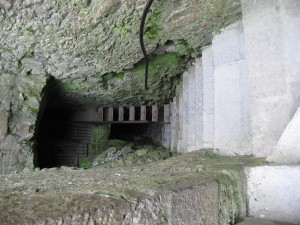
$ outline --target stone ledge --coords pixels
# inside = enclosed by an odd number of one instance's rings
[[[245,165],[255,165],[260,164],[261,160],[253,159],[248,157],[242,158],[220,157],[209,152],[205,153],[194,152],[173,157],[169,159],[143,165],[127,167],[117,167],[101,166],[86,170],[77,170],[70,168],[58,168],[44,169],[40,171],[19,174],[0,176],[0,224],[7,225],[14,224],[85,224],[89,223],[125,225],[130,224],[175,224],[203,224],[208,225],[233,223],[246,215],[246,203],[245,182],[243,171]]]

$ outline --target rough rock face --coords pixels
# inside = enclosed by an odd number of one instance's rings
[[[150,90],[144,90],[144,69],[138,37],[140,19],[146,0],[73,0],[69,1],[55,0],[26,0],[22,1],[8,0],[0,0],[0,152],[0,174],[19,170],[27,166],[31,167],[32,163],[31,152],[32,139],[35,128],[35,123],[40,107],[42,89],[46,84],[47,78],[55,79],[55,85],[47,88],[49,93],[48,104],[58,108],[59,103],[57,99],[61,99],[61,106],[109,105],[160,102],[167,102],[173,95],[182,71],[191,57],[197,54],[197,49],[211,41],[212,32],[218,32],[220,28],[238,19],[241,13],[240,0],[207,0],[199,1],[181,0],[155,1],[148,19],[145,35],[148,53],[152,53],[153,58],[150,65]]]
[[[86,170],[76,170],[68,167],[45,169],[38,171],[0,176],[0,223],[4,225],[31,224],[42,224],[46,225],[59,224],[68,225],[73,224],[134,225],[220,225],[235,224],[246,215],[246,187],[242,166],[260,164],[257,159],[220,157],[209,152],[205,153],[194,152],[147,164],[124,167],[101,166]]]

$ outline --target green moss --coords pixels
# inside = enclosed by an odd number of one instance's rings
[[[184,55],[191,56],[191,55],[194,51],[194,50],[190,45],[187,40],[182,39],[175,41],[176,48],[179,54]]]
[[[32,107],[29,106],[31,112],[36,116],[38,115],[39,109]]]
[[[35,129],[35,125],[33,124],[32,123],[29,127],[29,131],[30,133],[34,133]]]
[[[126,24],[117,24],[117,26],[116,24],[114,28],[113,28],[115,32],[119,34],[122,41],[129,33],[133,32],[132,31],[131,28],[132,27]]]
[[[72,80],[65,82],[57,81],[58,83],[58,88],[64,93],[79,93],[83,91],[87,91],[83,85],[80,85],[80,83],[75,81],[70,81]]]
[[[92,163],[91,162],[88,158],[79,158],[79,168],[88,169],[93,167]]]
[[[23,29],[24,32],[28,34],[32,34],[33,32],[32,28],[29,26],[25,26]]]
[[[105,154],[102,152],[108,148],[108,138],[110,130],[110,126],[109,124],[105,124],[105,125],[94,126],[92,130],[92,140],[88,150],[88,156],[83,156],[79,157],[79,167],[87,169],[93,167],[92,162],[94,158],[99,157],[99,154]]]
[[[178,74],[178,70],[180,70],[183,65],[183,60],[181,60],[180,55],[177,53],[168,53],[163,55],[157,56],[151,60],[150,59],[149,66],[149,81],[152,82],[159,81],[159,79],[165,76],[170,77],[172,77]],[[144,80],[145,72],[145,67],[144,63],[141,63],[131,70],[131,72],[138,82],[138,83],[143,84]]]
[[[125,75],[125,73],[123,72],[118,73],[114,74],[113,79],[123,79]]]
[[[60,4],[61,6],[61,0],[55,0],[55,4],[59,6]]]
[[[162,1],[155,4],[154,3],[153,8],[152,13],[149,13],[148,15],[148,19],[146,20],[144,37],[151,43],[156,43],[160,41],[166,33],[161,32],[163,31],[162,23],[164,18],[164,13],[167,5],[167,1]]]

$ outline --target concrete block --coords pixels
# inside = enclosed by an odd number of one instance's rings
[[[279,0],[273,1],[259,0],[255,1],[247,0],[242,0],[243,20],[249,80],[251,111],[251,123],[253,139],[253,154],[257,156],[268,156],[280,138],[291,117],[296,111],[300,103],[299,74],[299,40],[299,14],[295,13],[299,11],[299,4],[296,0],[284,1]],[[296,49],[297,53],[293,50]]]
[[[287,55],[287,66],[288,82],[288,86],[289,92],[293,101],[293,109],[297,108],[300,104],[300,93],[299,89],[300,79],[300,46],[299,42],[300,38],[300,6],[299,1],[295,0],[288,0],[284,1],[281,1],[281,10],[284,23],[285,34],[287,39],[285,43],[286,47]]]
[[[183,129],[183,116],[184,110],[183,93],[183,80],[179,86],[177,86],[178,94],[178,100],[177,98],[178,104],[177,103],[178,107],[178,140],[177,151],[180,152],[181,152],[183,148],[182,147]]]
[[[188,89],[189,93],[188,106],[188,152],[195,151],[196,149],[195,144],[196,146],[196,117],[200,116],[198,114],[197,116],[196,102],[197,98],[196,91],[196,83],[195,64],[188,69]]]
[[[300,223],[300,165],[296,166],[264,166],[260,167],[246,168],[245,171],[247,178],[247,189],[249,202],[248,205],[248,212],[250,217],[262,218],[298,224]]]
[[[250,217],[246,218],[243,222],[241,222],[236,225],[292,225],[289,223],[281,222],[269,220],[257,218],[251,218]]]
[[[184,72],[183,77],[183,112],[182,117],[183,121],[182,132],[182,139],[181,152],[188,152],[188,146],[189,128],[189,76],[188,72]]]
[[[196,129],[196,137],[195,150],[199,150],[203,148],[203,133],[204,131],[203,124],[203,77],[202,58],[197,58],[199,59],[196,59],[195,71],[196,79],[195,78],[196,91],[195,95],[196,103],[195,108],[196,106],[196,112],[194,121]]]
[[[293,118],[284,131],[279,141],[273,150],[272,154],[267,158],[267,161],[271,162],[284,163],[300,163],[300,110],[300,106]]]
[[[8,114],[6,112],[2,113],[4,112],[0,113],[0,139],[4,137],[5,134],[6,136],[8,129]]]
[[[245,118],[244,114],[249,112],[243,112],[242,102],[246,99],[243,99],[242,90],[241,90],[243,86],[242,77],[244,77],[243,73],[245,73],[245,64],[244,60],[233,62],[233,63],[220,66],[215,69],[214,98],[214,147],[219,150],[219,153],[225,155],[251,155],[251,146],[249,133],[248,122],[243,120]]]
[[[217,66],[236,61],[236,60],[245,59],[245,48],[243,28],[241,21],[239,21],[229,26],[221,33],[215,36],[212,43],[213,53],[214,51],[213,58],[213,66]]]
[[[213,47],[209,46],[202,51],[202,56],[203,78],[203,147],[206,148],[213,148],[214,136],[214,71],[213,64],[212,60],[213,60],[212,48]]]
[[[171,151],[177,151],[178,139],[178,115],[178,97],[174,97],[173,100],[173,101],[170,105],[171,112],[171,116],[170,120],[171,124],[171,142],[170,147]]]

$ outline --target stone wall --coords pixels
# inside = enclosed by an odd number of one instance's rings
[[[7,73],[3,74],[0,74],[0,81],[1,85],[0,94],[1,98],[0,103],[0,173],[6,173],[17,172],[25,168],[33,169],[33,145],[34,143],[33,138],[36,125],[37,116],[39,111],[41,98],[41,92],[46,82],[46,77],[37,77],[31,76],[24,78],[18,76],[11,73]]]

